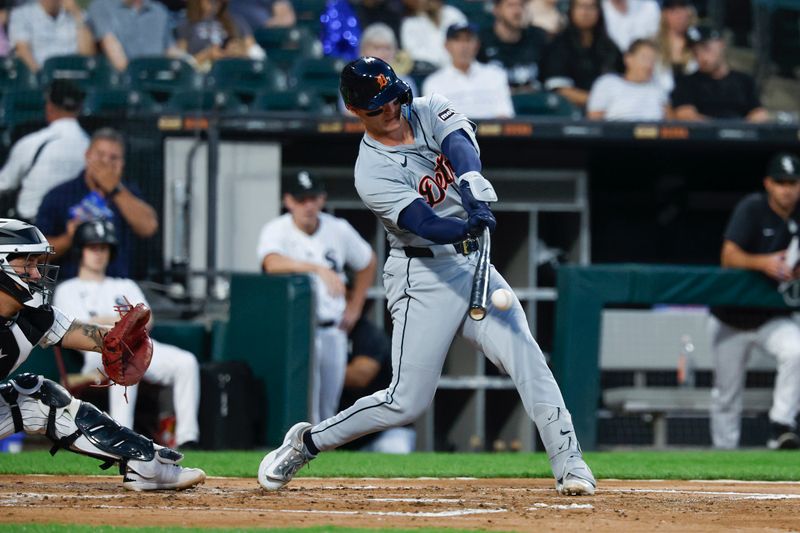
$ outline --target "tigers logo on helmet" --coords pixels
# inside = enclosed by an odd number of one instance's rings
[[[376,80],[380,88],[383,89],[389,82],[385,75],[383,74],[379,74],[376,78]]]

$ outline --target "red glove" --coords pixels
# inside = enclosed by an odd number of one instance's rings
[[[102,360],[105,372],[111,381],[120,385],[131,386],[139,382],[150,365],[153,349],[153,345],[146,328],[151,316],[150,308],[140,303],[135,306],[119,306],[115,308],[122,317],[104,337],[102,353]]]

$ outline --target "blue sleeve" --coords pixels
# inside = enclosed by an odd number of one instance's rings
[[[442,151],[451,163],[455,171],[456,176],[460,176],[465,173],[471,171],[481,172],[482,165],[477,151],[471,140],[467,134],[463,129],[459,129],[447,135],[441,144]]]
[[[66,220],[62,213],[61,205],[56,194],[52,190],[45,195],[39,207],[35,220],[35,224],[45,236],[61,236],[66,230]]]
[[[438,216],[428,204],[420,198],[414,201],[402,210],[398,219],[398,225],[403,229],[438,244],[446,244],[458,242],[466,238],[467,234],[467,225],[465,221],[452,217],[443,218]]]

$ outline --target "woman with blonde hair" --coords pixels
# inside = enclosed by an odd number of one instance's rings
[[[696,11],[690,0],[663,0],[659,31],[656,38],[659,56],[655,71],[654,78],[667,95],[673,90],[677,78],[694,72],[697,68],[686,33],[689,27],[695,24],[697,19]]]

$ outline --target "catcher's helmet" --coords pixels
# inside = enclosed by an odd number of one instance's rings
[[[76,250],[82,250],[85,245],[92,244],[107,244],[111,246],[112,255],[116,250],[118,243],[115,227],[112,221],[107,219],[96,219],[81,223],[76,230],[73,240]]]
[[[48,256],[55,253],[53,248],[46,239],[39,229],[32,225],[15,219],[0,219],[0,289],[14,298],[20,303],[25,303],[33,299],[35,293],[42,294],[42,304],[49,304],[57,276],[59,267],[47,263]],[[29,257],[45,255],[44,263],[35,263],[41,278],[34,280],[27,271],[20,273],[8,262],[19,257],[29,259]]]
[[[413,95],[410,86],[398,77],[390,65],[381,59],[373,57],[362,57],[349,63],[343,68],[340,78],[340,92],[345,103],[355,108],[367,110],[375,110],[399,98],[402,105],[410,103]]]

